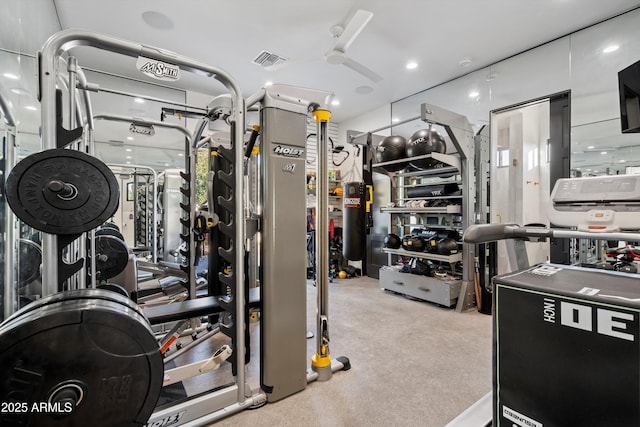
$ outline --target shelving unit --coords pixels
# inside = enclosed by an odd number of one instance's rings
[[[461,236],[467,226],[473,223],[475,190],[474,167],[474,133],[465,117],[429,104],[422,104],[420,116],[412,119],[443,127],[455,149],[455,154],[443,154],[437,153],[373,164],[373,171],[388,175],[391,179],[392,201],[389,206],[380,208],[380,212],[389,213],[389,232],[402,236],[410,233],[412,228],[440,228],[444,230],[457,230]],[[462,312],[475,306],[475,299],[473,282],[475,247],[458,241],[458,252],[448,255],[426,252],[417,252],[400,249],[381,248],[388,256],[387,266],[380,269],[380,285],[382,289],[396,292],[449,307],[455,305],[457,311]],[[440,274],[433,277],[401,272],[401,266],[396,263],[400,257],[428,260],[440,268]],[[456,184],[461,191],[452,194],[423,197],[408,197],[409,189],[442,184]],[[438,162],[430,169],[389,172],[383,168],[388,165],[428,158]]]
[[[336,222],[336,226],[342,226],[342,197],[340,196],[329,195],[329,206],[331,210],[329,212],[329,218],[334,220]],[[329,192],[333,191],[336,187],[341,187],[343,181],[339,180],[329,180]],[[315,215],[316,204],[309,202],[309,197],[307,200],[307,211]],[[310,189],[308,184],[307,189],[307,195],[316,195],[315,187],[311,188]]]
[[[337,196],[330,194],[329,197],[329,220],[333,220],[335,227],[342,227],[342,211],[343,205],[342,196]],[[315,202],[311,202],[309,196],[316,196],[316,191],[315,186],[310,186],[308,182],[307,187],[307,214],[312,216],[315,218],[317,206]],[[330,263],[334,263],[340,267],[344,264],[341,250],[335,250],[330,247],[329,254]],[[314,268],[313,261],[315,258],[315,245],[307,245],[308,259],[307,266],[308,272]],[[331,193],[337,188],[342,186],[342,181],[335,179],[328,179],[329,186],[328,191]]]

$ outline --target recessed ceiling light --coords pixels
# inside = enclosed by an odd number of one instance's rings
[[[592,149],[596,148],[592,145],[590,146],[588,146],[587,149]]]
[[[134,101],[137,103],[141,103],[139,104],[145,103],[145,100],[141,98],[136,98],[138,97],[134,98]]]
[[[623,159],[618,161],[621,163],[625,163],[627,161]]]
[[[485,77],[485,81],[490,82],[496,79],[497,77],[497,73],[490,73]]]
[[[410,70],[415,69],[418,67],[418,63],[414,61],[411,61],[406,64],[406,68]]]
[[[26,108],[25,109],[32,111],[36,111],[38,110],[37,107],[29,105],[24,107]]]
[[[334,99],[331,101],[331,105],[336,106],[340,105],[340,101],[336,99]]]
[[[270,81],[266,81],[268,82],[265,82],[264,86],[267,87],[274,85],[272,84],[274,83]]]
[[[127,161],[126,164],[131,164],[131,162],[129,161]]]
[[[364,85],[362,86],[360,86],[356,87],[355,92],[358,94],[368,94],[373,92],[374,90],[374,88],[370,86]]]
[[[11,73],[5,73],[2,75],[6,78],[14,80],[18,80],[19,78],[19,76]]]
[[[470,92],[468,96],[471,98],[475,98],[479,96],[479,92],[475,91],[471,91],[473,92]]]
[[[610,53],[615,51],[619,49],[619,45],[610,45],[603,49],[603,53]]]
[[[393,119],[392,117],[392,122],[395,123],[399,122],[400,120],[399,118],[395,117]]]
[[[608,153],[605,151],[603,151],[599,154],[604,155]]]
[[[142,18],[145,23],[151,27],[160,30],[168,30],[173,29],[174,25],[171,19],[167,16],[159,12],[153,11],[146,11],[142,13]]]
[[[126,148],[127,153],[128,152],[132,152],[132,149],[130,148]]]
[[[126,156],[126,159],[132,159],[132,156]]]
[[[169,163],[165,163],[165,166],[168,167],[169,165]]]
[[[459,65],[463,67],[467,67],[471,65],[472,61],[470,58],[465,58],[461,60],[460,59]]]
[[[179,158],[180,157],[183,157],[185,155],[182,153],[178,153]]]

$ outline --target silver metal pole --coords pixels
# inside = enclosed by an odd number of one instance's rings
[[[328,170],[328,139],[327,126],[330,116],[330,112],[326,110],[315,110],[313,114],[317,123],[317,144],[316,197],[317,201],[316,216],[316,274],[317,296],[317,343],[316,354],[312,361],[312,368],[319,373],[318,380],[325,381],[331,379],[331,361],[329,347],[328,314],[328,283],[329,261],[328,226],[329,193]]]
[[[329,248],[327,236],[328,230],[328,173],[327,156],[326,121],[319,121],[317,124],[317,157],[316,196],[317,200],[316,221],[316,253],[317,261],[316,268],[318,307],[317,353],[321,355],[324,353],[322,346],[322,336],[323,332],[322,319],[326,314],[327,306],[326,289],[328,286],[328,273],[329,267],[328,252]]]
[[[5,264],[4,273],[4,298],[3,302],[5,319],[16,311],[19,305],[18,304],[16,273],[18,269],[16,259],[16,255],[19,249],[18,239],[16,239],[16,227],[17,223],[15,215],[12,210],[7,207],[5,218],[5,239],[4,260]],[[4,177],[6,181],[7,172],[12,168],[15,163],[15,128],[11,124],[6,133],[6,154],[5,165],[6,169]]]
[[[78,108],[79,103],[77,98],[78,92],[75,88],[77,83],[77,72],[78,66],[76,57],[70,55],[67,64],[69,95],[69,102],[68,123],[69,129],[75,128],[81,121],[82,116]],[[77,239],[71,243],[68,257],[70,262],[73,263],[86,254],[86,234],[84,233]],[[86,288],[86,271],[83,267],[69,279],[69,289],[75,288],[80,289]],[[82,141],[79,141],[76,149],[83,152]]]
[[[17,299],[17,284],[15,279],[16,269],[14,267],[16,264],[15,254],[17,253],[17,241],[15,237],[16,221],[15,215],[12,210],[7,208],[5,218],[5,227],[6,233],[5,237],[4,266],[4,297],[3,302],[5,319],[15,312],[18,306]],[[8,128],[5,134],[6,151],[5,168],[5,181],[8,173],[15,163],[15,143],[16,121],[3,94],[2,88],[0,86],[0,109]]]
[[[206,108],[194,106],[183,103],[142,94],[133,93],[104,87],[96,84],[87,84],[86,81],[84,83],[80,82],[77,86],[78,89],[82,89],[84,91],[102,92],[120,95],[147,100],[164,104],[174,105],[200,111],[207,112]]]

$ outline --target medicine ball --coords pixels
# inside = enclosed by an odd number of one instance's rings
[[[376,156],[377,162],[385,162],[402,159],[406,156],[406,148],[407,142],[405,138],[401,136],[389,136],[384,138],[376,148]],[[408,164],[408,162],[398,162],[400,163],[383,166],[383,168],[389,172],[396,172],[405,168]]]
[[[412,157],[421,156],[435,152],[444,154],[446,151],[446,143],[443,137],[436,131],[432,129],[422,129],[413,134],[406,144],[406,157]],[[412,161],[410,165],[418,169],[427,169],[438,163],[436,159],[429,158]]]
[[[342,270],[338,273],[338,277],[341,279],[346,279],[348,275],[347,275],[346,271]]]
[[[412,251],[422,252],[425,248],[425,244],[423,239],[419,237],[410,235],[407,235],[402,238],[402,246],[405,250]]]
[[[436,235],[434,235],[430,237],[425,239],[425,250],[428,252],[433,253],[437,253],[438,251],[438,243],[441,239]]]
[[[458,252],[458,247],[457,243],[454,239],[446,238],[441,240],[437,244],[437,250],[438,254],[443,255],[449,255],[454,254]]]
[[[402,246],[402,242],[398,235],[392,233],[387,235],[384,239],[384,243],[385,247],[392,249],[398,249]]]

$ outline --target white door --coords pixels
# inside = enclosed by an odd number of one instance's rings
[[[490,210],[492,223],[539,224],[548,225],[547,212],[550,190],[548,147],[550,135],[550,119],[549,101],[545,100],[491,114],[491,169]],[[529,265],[549,260],[549,244],[526,242]],[[498,246],[498,274],[516,270],[518,266],[509,264],[509,255],[505,241],[499,241]]]

